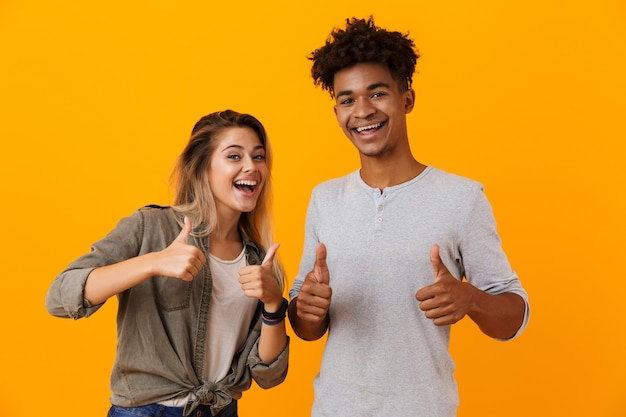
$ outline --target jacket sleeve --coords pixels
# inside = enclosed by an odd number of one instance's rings
[[[84,289],[88,276],[95,268],[116,263],[138,255],[140,250],[143,237],[143,217],[140,210],[132,215],[121,220],[116,227],[105,237],[92,245],[91,252],[80,257],[72,263],[56,277],[49,288],[46,298],[46,309],[52,316],[77,319],[83,317],[88,317],[100,308],[103,304],[92,306],[84,297]]]
[[[260,310],[258,310],[259,315],[256,319],[256,324],[248,337],[253,344],[247,356],[247,367],[250,371],[251,376],[261,388],[266,389],[273,387],[283,382],[287,374],[290,341],[288,335],[285,347],[276,360],[269,364],[262,362],[258,353],[258,345],[260,337],[261,327]],[[250,256],[248,260],[250,264],[260,265],[265,255],[265,250],[259,247],[256,251],[250,250],[249,252]]]
[[[266,389],[271,388],[283,382],[286,378],[288,369],[289,349],[290,341],[288,336],[287,338],[287,342],[285,347],[276,360],[270,364],[263,363],[259,357],[258,352],[258,341],[254,346],[248,358],[248,365],[251,371],[252,377],[261,388]]]
[[[57,317],[77,319],[83,317],[88,317],[100,308],[103,304],[93,306],[83,297],[85,283],[89,274],[94,268],[83,268],[64,271],[54,280],[48,291],[46,298],[46,308],[50,314]]]

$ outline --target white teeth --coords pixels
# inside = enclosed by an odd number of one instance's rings
[[[253,186],[257,185],[257,181],[249,180],[240,180],[235,182],[236,185],[242,185]]]
[[[361,132],[367,130],[374,129],[380,127],[381,124],[380,123],[376,123],[368,126],[358,127],[357,126],[356,131],[360,133]]]

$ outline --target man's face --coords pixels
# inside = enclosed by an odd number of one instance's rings
[[[358,149],[362,157],[392,157],[396,151],[404,150],[408,142],[406,127],[406,114],[412,110],[414,103],[414,92],[410,89],[402,93],[386,66],[374,63],[360,63],[353,66],[342,69],[335,74],[333,87],[336,101],[334,109],[339,125],[347,136]]]

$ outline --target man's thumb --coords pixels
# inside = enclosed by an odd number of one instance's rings
[[[327,253],[325,245],[323,243],[319,243],[316,247],[316,258],[314,268],[316,278],[318,282],[328,284],[329,282],[329,276],[328,267],[326,261]]]
[[[175,240],[182,243],[187,244],[188,244],[188,239],[190,234],[192,230],[192,224],[190,219],[186,216],[185,215],[183,228]]]
[[[439,246],[435,243],[430,250],[430,260],[434,270],[435,280],[439,278],[441,272],[447,270],[440,256]]]

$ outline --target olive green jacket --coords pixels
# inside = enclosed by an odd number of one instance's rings
[[[273,363],[267,364],[260,360],[257,350],[261,327],[260,314],[262,307],[260,301],[245,344],[232,360],[231,370],[225,378],[216,382],[202,380],[205,357],[207,323],[212,287],[210,267],[206,264],[192,282],[160,276],[155,276],[119,294],[117,320],[117,353],[111,376],[112,404],[127,407],[137,407],[194,393],[198,400],[188,403],[185,409],[186,416],[200,404],[209,404],[214,415],[250,387],[253,378],[262,388],[270,388],[282,382],[286,378],[290,343]],[[163,250],[179,235],[181,228],[171,207],[146,206],[120,221],[114,230],[92,246],[92,250],[71,263],[51,284],[46,299],[47,310],[54,316],[75,318],[88,317],[99,309],[103,304],[92,306],[84,297],[83,290],[88,276],[93,269],[147,253]],[[248,264],[259,265],[265,254],[263,249],[244,237],[245,250]],[[208,259],[208,239],[191,237],[188,242],[203,250]]]

